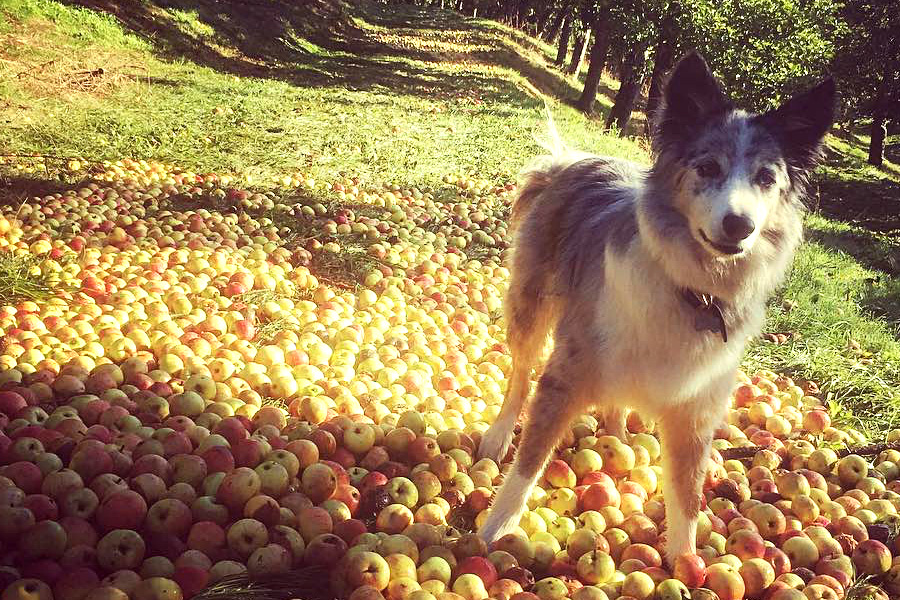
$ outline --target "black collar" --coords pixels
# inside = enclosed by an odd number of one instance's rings
[[[726,323],[722,310],[723,301],[716,297],[687,288],[683,288],[680,293],[681,298],[694,310],[694,326],[697,331],[708,331],[721,334],[723,342],[727,343],[728,339]]]

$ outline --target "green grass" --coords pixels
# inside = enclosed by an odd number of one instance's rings
[[[207,34],[213,20],[203,20],[205,2],[199,2],[200,10],[158,9],[167,28],[156,36],[165,39],[154,54],[144,53],[135,60],[145,71],[131,70],[98,96],[56,86],[58,76],[43,85],[38,74],[32,90],[26,81],[14,91],[25,92],[16,102],[13,90],[0,89],[10,106],[0,112],[0,148],[26,153],[47,153],[113,161],[125,156],[152,157],[202,170],[248,173],[260,180],[299,169],[321,178],[338,171],[351,173],[368,182],[396,181],[418,186],[437,185],[444,174],[476,171],[486,176],[511,175],[538,149],[530,138],[540,124],[543,101],[529,91],[575,96],[573,82],[542,68],[544,53],[515,46],[502,26],[482,21],[469,24],[446,12],[440,19],[450,20],[461,29],[437,29],[397,26],[401,8],[374,10],[371,22],[356,20],[353,32],[368,53],[359,56],[309,43],[301,51],[292,27],[262,33],[282,36],[260,47],[245,41],[254,23],[212,42]],[[11,52],[18,65],[0,62],[0,79],[31,65],[55,59],[81,64],[84,70],[97,68],[91,49],[64,43],[78,31],[106,31],[110,18],[100,15],[95,26],[86,26],[81,9],[70,15],[48,0],[18,0],[6,14],[29,14],[28,21],[55,24],[54,44],[33,43],[15,52],[7,45],[0,49],[0,56]],[[586,123],[577,111],[564,104],[553,107],[560,128],[574,143],[634,157],[645,155],[640,145],[604,136],[599,122]],[[104,48],[119,41],[130,50],[143,42],[134,35],[102,33],[96,45]],[[180,46],[198,62],[189,62],[177,53]],[[267,62],[261,65],[256,53],[266,53]],[[418,20],[415,10],[406,18]]]
[[[596,116],[590,120],[569,106],[579,93],[580,81],[549,67],[555,49],[496,23],[410,7],[362,5],[352,9],[337,2],[214,3],[210,0],[143,2],[113,15],[108,0],[85,0],[95,11],[46,0],[0,0],[0,154],[38,153],[94,159],[153,158],[201,172],[231,172],[249,175],[264,186],[272,177],[302,171],[324,181],[340,173],[361,177],[361,186],[387,183],[433,190],[438,199],[443,175],[464,172],[499,183],[508,181],[538,149],[532,137],[541,130],[545,98],[564,137],[579,148],[647,161],[646,142],[639,138],[622,139],[601,130],[617,84],[604,78]],[[817,174],[807,226],[809,242],[802,247],[788,283],[771,304],[767,333],[800,333],[785,344],[752,342],[745,363],[747,369],[769,368],[816,381],[827,392],[835,416],[874,435],[897,424],[900,377],[900,241],[900,168],[890,162],[881,170],[865,165],[865,135],[842,131],[830,139],[827,165]],[[39,170],[22,190],[59,185]],[[330,266],[353,270],[352,257],[341,255]],[[84,82],[76,74],[102,67],[104,74]]]
[[[31,255],[14,254],[10,252],[0,252],[0,306],[16,305],[24,301],[42,302],[48,300],[61,288],[59,278],[41,269],[41,258]]]

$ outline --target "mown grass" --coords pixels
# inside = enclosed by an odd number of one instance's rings
[[[516,46],[499,25],[465,21],[447,13],[458,29],[404,28],[405,21],[423,20],[414,10],[404,18],[398,7],[373,9],[372,22],[355,21],[368,54],[358,57],[309,42],[301,53],[287,34],[283,45],[270,44],[272,62],[257,66],[250,48],[233,47],[231,60],[221,56],[223,40],[208,41],[203,11],[158,10],[182,36],[220,57],[190,62],[180,57],[172,59],[172,44],[130,57],[145,70],[106,89],[102,96],[60,86],[59,76],[43,85],[40,71],[11,82],[23,69],[66,58],[73,70],[96,70],[96,57],[113,48],[141,50],[147,42],[136,34],[109,34],[112,18],[91,13],[97,22],[92,28],[83,23],[84,9],[69,9],[49,0],[18,0],[4,12],[18,22],[53,24],[50,43],[21,36],[16,50],[10,38],[0,48],[0,56],[18,64],[0,61],[0,78],[8,84],[0,93],[9,106],[0,109],[0,147],[23,153],[48,153],[114,161],[124,156],[155,157],[201,170],[242,172],[263,181],[274,175],[301,170],[322,178],[336,172],[353,173],[368,182],[397,181],[421,186],[438,185],[443,174],[476,171],[486,176],[514,174],[537,149],[531,138],[540,121],[543,102],[534,91],[575,94],[573,83],[542,68],[543,54]],[[603,136],[600,123],[588,122],[565,103],[554,107],[559,128],[577,144],[639,158],[644,153],[640,145]],[[93,43],[84,43],[81,31],[98,32]]]
[[[549,67],[555,49],[495,23],[410,7],[365,5],[350,12],[338,2],[293,4],[274,0],[267,8],[208,0],[147,2],[112,17],[113,5],[102,0],[86,0],[96,11],[49,0],[2,0],[0,12],[0,153],[37,153],[114,160],[124,157],[159,159],[198,171],[240,172],[262,183],[299,170],[323,181],[342,173],[360,176],[362,185],[390,183],[439,191],[445,173],[474,173],[480,178],[508,181],[538,149],[533,137],[542,127],[544,101],[549,101],[562,136],[581,149],[647,161],[646,142],[640,139],[621,139],[601,129],[616,83],[606,78],[594,120],[570,108],[581,82]],[[900,377],[900,283],[898,167],[890,162],[881,170],[864,165],[864,136],[845,131],[831,138],[828,164],[817,174],[807,226],[809,242],[802,247],[789,280],[771,304],[767,333],[798,333],[785,344],[753,341],[744,360],[747,369],[770,368],[817,381],[828,396],[836,416],[874,435],[897,424]],[[102,67],[105,72],[93,86],[79,84],[70,74]]]

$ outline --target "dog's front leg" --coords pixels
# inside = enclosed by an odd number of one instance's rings
[[[477,454],[478,458],[489,458],[493,460],[499,465],[507,454],[514,435],[515,426],[529,392],[529,379],[531,364],[514,357],[509,388],[500,412],[496,420],[483,435],[479,445]]]
[[[488,518],[478,533],[481,538],[490,543],[513,531],[518,525],[529,495],[554,449],[573,420],[586,406],[576,398],[582,397],[572,380],[571,375],[553,359],[539,380],[536,393],[528,411],[528,417],[512,468],[503,483],[492,504]]]
[[[720,421],[718,408],[707,404],[694,403],[669,410],[658,421],[661,435],[664,503],[666,511],[666,557],[672,567],[677,556],[696,552],[696,529],[702,502],[702,487],[709,461],[714,430]]]

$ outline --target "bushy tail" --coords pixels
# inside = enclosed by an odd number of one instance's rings
[[[509,223],[511,231],[515,231],[518,225],[524,217],[530,211],[538,197],[542,194],[559,172],[578,161],[591,156],[591,154],[569,148],[561,138],[556,127],[549,106],[545,103],[545,108],[547,116],[546,136],[542,137],[535,136],[535,140],[547,153],[535,158],[522,170],[523,180],[512,206]]]

